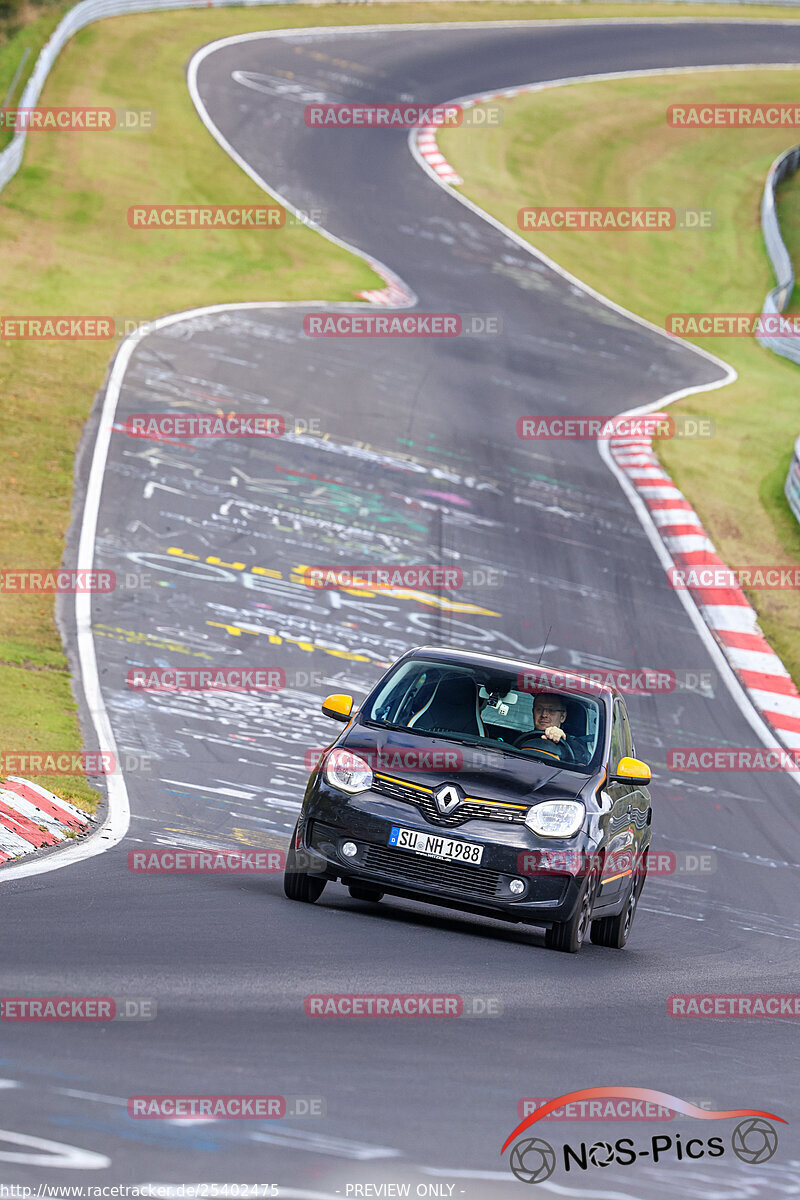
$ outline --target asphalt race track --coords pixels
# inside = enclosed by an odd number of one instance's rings
[[[430,102],[542,80],[627,69],[799,61],[800,27],[735,22],[491,27],[323,32],[244,40],[218,48],[200,63],[197,87],[213,123],[252,168],[296,208],[322,210],[324,228],[397,272],[425,312],[500,315],[502,334],[441,339],[311,339],[303,335],[303,307],[252,308],[185,319],[141,340],[125,377],[116,418],[164,410],[284,413],[287,437],[168,444],[113,434],[99,516],[96,563],[119,573],[150,571],[155,586],[94,599],[93,617],[103,693],[120,751],[130,756],[131,832],[119,848],[53,873],[4,882],[4,995],[91,995],[156,999],[155,1021],[3,1025],[2,1181],[29,1185],[210,1182],[277,1183],[297,1197],[352,1195],[351,1184],[442,1184],[439,1194],[481,1200],[521,1189],[498,1151],[517,1121],[517,1099],[609,1083],[653,1088],[719,1108],[760,1107],[785,1117],[779,1153],[761,1168],[734,1159],[613,1167],[541,1184],[550,1193],[596,1197],[774,1197],[800,1194],[792,1021],[672,1020],[665,1012],[670,993],[797,992],[798,785],[782,774],[671,775],[664,764],[669,746],[759,744],[663,571],[624,493],[590,442],[521,443],[514,430],[521,414],[607,415],[719,377],[717,366],[593,300],[439,188],[412,160],[406,131],[306,129],[302,114],[308,99]],[[279,875],[144,875],[127,871],[126,853],[146,845],[285,847],[303,796],[306,751],[334,735],[318,704],[330,690],[362,694],[400,652],[428,641],[537,657],[552,625],[545,661],[578,669],[598,663],[703,673],[702,682],[662,696],[629,698],[638,753],[654,767],[655,847],[713,855],[714,871],[649,879],[628,948],[620,954],[587,944],[577,957],[546,952],[541,933],[394,899],[369,907],[330,884],[315,908],[286,901]],[[294,572],[301,564],[411,562],[496,570],[503,585],[463,588],[453,604],[309,590]],[[325,1117],[205,1123],[129,1120],[125,1098],[145,1093],[216,1093],[323,1096]],[[310,1020],[302,1006],[308,992],[429,992],[500,998],[502,1017],[466,1020]],[[292,685],[275,694],[142,693],[125,687],[130,666],[281,666]],[[555,1140],[618,1136],[619,1126],[548,1125]],[[675,99],[691,97],[691,80],[677,79]],[[57,1152],[18,1136],[74,1148]]]

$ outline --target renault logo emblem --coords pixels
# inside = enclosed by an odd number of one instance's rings
[[[446,816],[450,814],[461,804],[464,799],[465,795],[461,788],[455,784],[450,783],[442,785],[434,791],[433,795],[436,806],[441,815]]]

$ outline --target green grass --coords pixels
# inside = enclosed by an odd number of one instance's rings
[[[488,131],[479,127],[446,130],[439,137],[440,148],[465,180],[464,193],[515,230],[518,210],[523,205],[665,205],[713,209],[716,221],[712,231],[647,233],[531,232],[522,235],[572,273],[631,310],[662,326],[671,311],[758,312],[773,279],[760,232],[759,205],[766,173],[772,160],[797,137],[790,131],[719,130],[689,132],[668,128],[664,116],[666,105],[682,100],[727,102],[796,100],[797,72],[774,70],[616,81],[559,88],[505,102],[504,124]],[[712,438],[658,443],[663,464],[696,508],[724,560],[730,564],[800,564],[800,530],[782,494],[793,442],[800,431],[800,370],[747,339],[697,338],[697,342],[735,366],[740,378],[731,386],[681,401],[673,411],[712,417],[717,434]],[[800,684],[800,609],[795,592],[750,592],[765,634]],[[797,188],[781,204],[793,212],[787,231],[794,247],[800,246]]]

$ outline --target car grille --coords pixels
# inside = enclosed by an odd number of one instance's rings
[[[398,879],[419,884],[426,884],[468,895],[493,897],[497,891],[500,874],[494,871],[438,860],[430,860],[410,853],[383,846],[367,845],[362,862],[366,868],[384,873]]]
[[[418,785],[412,786],[397,778],[375,773],[371,790],[393,799],[413,804],[430,823],[449,827],[456,827],[470,820],[480,819],[508,823],[524,824],[527,806],[521,808],[499,802],[491,802],[473,798],[466,799],[454,812],[447,816],[440,814],[433,799],[432,790]]]
[[[401,883],[429,885],[461,894],[465,897],[492,897],[497,894],[501,873],[464,864],[429,859],[386,846],[361,843],[364,851],[358,863],[369,870],[374,870]],[[545,902],[562,900],[569,878],[555,874],[529,878],[525,901]],[[315,820],[309,824],[307,835],[310,847],[323,854],[336,856],[336,848],[341,835],[334,828]]]

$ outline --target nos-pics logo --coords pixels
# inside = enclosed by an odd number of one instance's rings
[[[778,1149],[778,1133],[771,1121],[786,1123],[784,1119],[768,1112],[749,1109],[709,1111],[667,1093],[645,1088],[612,1086],[583,1089],[560,1096],[539,1107],[515,1128],[502,1147],[501,1154],[514,1142],[509,1159],[510,1168],[516,1179],[528,1184],[540,1183],[550,1178],[560,1164],[566,1174],[611,1166],[631,1166],[640,1159],[654,1163],[666,1160],[694,1164],[700,1159],[721,1157],[730,1151],[741,1161],[749,1165],[760,1165],[770,1160]],[[670,1110],[702,1121],[740,1119],[730,1135],[728,1147],[724,1136],[694,1137],[684,1140],[679,1133],[653,1135],[647,1141],[624,1137],[611,1141],[602,1140],[574,1145],[563,1143],[558,1149],[540,1136],[521,1136],[535,1123],[566,1104],[585,1099],[622,1098],[654,1103]]]

